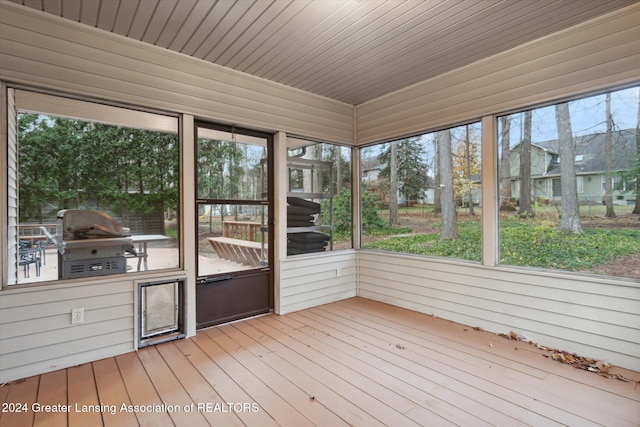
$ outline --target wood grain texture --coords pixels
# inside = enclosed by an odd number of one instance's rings
[[[0,425],[84,425],[99,426],[166,425],[285,426],[472,425],[547,426],[558,425],[630,427],[636,425],[640,412],[639,372],[614,368],[615,372],[628,378],[629,382],[611,379],[552,360],[533,344],[511,340],[482,330],[383,303],[356,297],[281,316],[271,314],[200,331],[195,337],[161,344],[139,351],[33,377],[0,386],[0,402],[24,402],[29,408],[35,403],[54,405],[103,405],[103,412],[78,413],[74,410],[68,413],[0,413]],[[120,411],[121,405],[169,405],[182,410]],[[110,413],[111,404],[118,408],[115,415]],[[183,410],[192,404],[193,412]]]

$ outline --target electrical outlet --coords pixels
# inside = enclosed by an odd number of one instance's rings
[[[337,267],[339,268],[336,268],[336,277],[340,277],[342,276],[342,272],[341,267]]]
[[[71,312],[71,324],[79,324],[84,323],[84,308],[73,308]]]

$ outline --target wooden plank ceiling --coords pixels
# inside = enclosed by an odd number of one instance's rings
[[[20,4],[104,30],[347,103],[356,105],[563,29],[638,1],[636,0],[467,0],[387,0],[35,0],[10,0]]]

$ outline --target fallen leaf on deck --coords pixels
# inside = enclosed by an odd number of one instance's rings
[[[511,340],[525,341],[534,345],[537,349],[550,352],[550,354],[542,354],[542,356],[549,358],[562,363],[568,364],[576,368],[585,370],[596,373],[602,377],[616,379],[627,382],[635,382],[640,384],[640,382],[627,378],[622,375],[609,372],[612,366],[603,361],[578,355],[564,351],[548,348],[532,341],[512,331],[508,334],[498,334],[498,335]]]

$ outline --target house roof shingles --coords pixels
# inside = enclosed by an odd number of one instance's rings
[[[579,136],[574,137],[576,159],[575,157],[576,173],[580,174],[587,173],[603,172],[606,170],[605,161],[606,157],[605,148],[605,133],[592,134]],[[627,129],[613,132],[612,133],[613,170],[617,171],[630,169],[634,166],[636,159],[636,142],[635,129]],[[535,144],[556,154],[558,153],[558,140],[549,140],[551,141],[537,142]],[[546,175],[560,175],[560,163],[555,163],[550,165]]]

